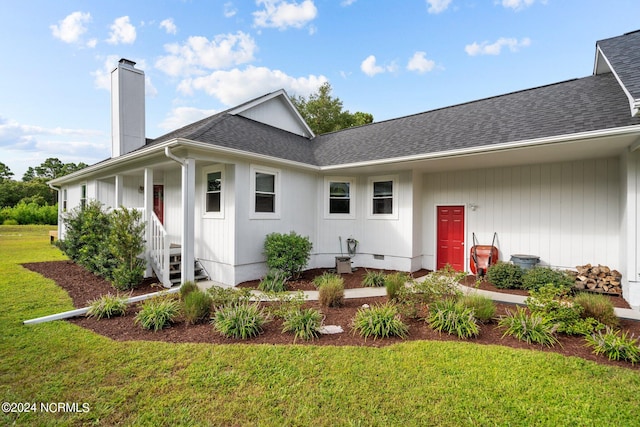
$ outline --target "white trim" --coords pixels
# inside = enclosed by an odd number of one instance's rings
[[[367,204],[367,213],[366,217],[369,219],[390,219],[397,220],[399,217],[399,204],[398,200],[399,196],[399,175],[384,175],[382,176],[373,176],[368,178],[367,191],[367,195],[368,199]],[[375,182],[384,182],[387,181],[392,181],[392,214],[377,214],[373,213],[373,196],[374,198],[373,188]]]
[[[324,178],[323,204],[324,202],[324,219],[356,219],[356,196],[357,192],[356,185],[356,177],[334,176],[328,176]],[[331,213],[330,210],[330,182],[343,182],[349,184],[349,214]]]
[[[281,202],[282,194],[280,182],[280,178],[281,170],[263,166],[253,165],[250,166],[250,190],[249,194],[250,200],[250,205],[249,219],[280,219],[281,211]],[[256,194],[256,174],[258,173],[270,174],[274,176],[274,212],[256,212],[255,198]]]
[[[224,219],[225,213],[225,196],[226,190],[225,167],[222,163],[210,166],[204,167],[202,169],[203,184],[201,192],[202,196],[202,213],[203,218],[214,219]],[[221,185],[219,193],[220,195],[220,211],[207,211],[208,178],[208,174],[220,172],[221,176]]]

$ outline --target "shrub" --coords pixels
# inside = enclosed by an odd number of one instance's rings
[[[488,323],[494,318],[496,310],[496,305],[492,299],[483,295],[474,293],[462,296],[458,301],[459,304],[472,310],[474,316],[480,323]]]
[[[590,334],[598,324],[591,319],[583,319],[581,316],[583,310],[581,306],[575,303],[568,296],[568,289],[560,285],[548,284],[530,292],[530,296],[526,300],[527,305],[531,313],[542,317],[550,323],[555,324],[558,332],[560,332],[572,335],[579,334]]]
[[[318,330],[322,324],[322,315],[318,310],[311,308],[306,309],[297,309],[291,310],[284,316],[283,328],[282,332],[294,332],[294,341],[299,338],[306,340],[317,338],[319,334]]]
[[[600,331],[586,337],[587,346],[592,347],[594,354],[602,354],[606,356],[611,360],[617,361],[622,360],[634,363],[640,361],[640,348],[638,345],[638,339],[631,335],[629,337],[628,332],[622,333],[607,328],[604,334]]]
[[[211,313],[212,297],[208,294],[199,290],[194,290],[186,295],[183,300],[183,312],[185,320],[189,324],[194,324],[202,322],[208,319]]]
[[[89,308],[86,314],[87,317],[94,317],[99,320],[103,318],[108,318],[125,315],[127,306],[126,299],[121,297],[108,294],[100,297],[90,302]]]
[[[184,300],[187,295],[192,292],[196,291],[200,290],[199,289],[196,283],[192,281],[187,281],[180,286],[179,295],[180,293],[180,299]]]
[[[401,319],[396,306],[390,303],[383,304],[367,308],[360,308],[356,314],[352,324],[354,331],[359,333],[365,339],[372,336],[375,338],[385,338],[393,336],[397,336],[403,338],[407,336],[408,332],[408,327]]]
[[[221,307],[214,315],[213,320],[214,329],[224,336],[229,338],[246,339],[259,335],[263,331],[263,327],[269,320],[263,311],[257,304],[244,302],[237,305],[230,305]]]
[[[217,286],[212,286],[206,292],[212,297],[212,306],[216,309],[227,306],[235,306],[249,302],[251,296],[251,292],[249,289],[241,288],[225,288]]]
[[[157,331],[164,328],[174,322],[180,313],[180,305],[178,300],[169,296],[159,296],[143,301],[140,311],[136,314],[135,323],[138,323],[145,329]]]
[[[420,280],[411,282],[411,290],[417,294],[422,302],[426,304],[443,299],[458,299],[462,294],[459,285],[460,281],[466,274],[457,272],[449,267],[445,268],[428,274]]]
[[[264,292],[282,292],[286,290],[287,273],[280,270],[271,269],[264,278],[260,281],[259,285],[259,289]]]
[[[381,271],[367,271],[362,283],[363,287],[380,287],[384,286],[385,282],[385,273]]]
[[[582,292],[574,296],[574,303],[582,307],[582,318],[593,318],[605,325],[615,329],[619,324],[619,319],[615,314],[614,307],[610,299],[605,295]]]
[[[122,207],[111,212],[109,216],[111,226],[108,243],[110,252],[112,256],[117,262],[112,275],[112,283],[115,288],[121,290],[131,289],[138,285],[143,279],[146,263],[145,259],[139,256],[145,251],[144,240],[144,233],[145,225],[142,219],[142,214],[139,210]]]
[[[498,288],[505,289],[518,289],[522,288],[523,270],[517,265],[500,261],[489,267],[487,273],[487,277],[488,281]]]
[[[525,309],[518,307],[515,312],[507,311],[507,315],[503,317],[499,320],[499,326],[506,329],[502,337],[509,335],[526,342],[530,344],[535,343],[550,347],[556,344],[558,341],[555,335],[556,326],[552,324],[541,316],[535,315],[528,316]]]
[[[3,221],[3,225],[18,225],[18,222],[16,220],[12,219],[6,219]]]
[[[398,301],[403,293],[404,288],[406,288],[406,284],[411,278],[407,273],[401,272],[397,272],[385,275],[384,286],[385,286],[388,298],[392,301]]]
[[[319,291],[319,297],[318,297],[320,305],[324,307],[339,307],[343,305],[344,297],[344,281],[341,276],[333,275],[326,275],[324,282],[320,284]]]
[[[433,329],[439,332],[446,332],[464,339],[474,337],[479,334],[479,328],[472,309],[464,306],[451,299],[446,299],[433,304],[430,309],[427,321]]]
[[[271,303],[265,310],[271,315],[280,318],[285,319],[288,314],[292,311],[301,310],[306,299],[304,292],[298,291],[294,293],[283,292],[279,293],[268,293],[265,295]]]
[[[553,284],[565,289],[570,289],[574,283],[574,279],[565,272],[563,271],[556,270],[546,267],[541,267],[537,266],[529,270],[523,275],[522,282],[522,288],[528,290],[536,290],[545,285],[549,284]]]
[[[288,278],[297,278],[307,264],[311,253],[312,245],[308,237],[301,236],[292,231],[288,234],[276,233],[267,234],[264,244],[264,250],[267,260],[266,262],[269,269],[275,269],[285,272]]]
[[[343,280],[340,275],[333,273],[325,272],[321,275],[317,276],[313,279],[313,285],[318,289],[325,284],[339,281],[343,281]]]

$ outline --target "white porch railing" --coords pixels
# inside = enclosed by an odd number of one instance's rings
[[[148,226],[150,227],[148,247],[148,260],[159,281],[160,281],[166,289],[172,286],[169,275],[170,267],[170,243],[165,229],[160,221],[154,212],[150,212]]]

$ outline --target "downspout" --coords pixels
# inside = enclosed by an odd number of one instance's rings
[[[170,147],[165,147],[165,156],[180,164],[182,169],[182,202],[183,224],[181,240],[181,250],[182,254],[181,261],[181,284],[195,279],[194,269],[195,265],[194,242],[195,231],[194,228],[194,215],[195,217],[193,196],[195,193],[195,163],[193,159],[180,158],[171,152]]]

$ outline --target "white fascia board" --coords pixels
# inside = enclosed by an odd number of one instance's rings
[[[320,171],[329,171],[347,168],[373,166],[395,163],[399,163],[449,158],[477,154],[523,148],[530,148],[560,143],[564,143],[579,140],[615,136],[621,136],[640,132],[640,125],[632,126],[572,134],[562,135],[549,138],[543,138],[483,146],[455,150],[441,151],[437,152],[369,161],[325,166],[320,167]]]
[[[601,74],[605,73],[610,71],[615,77],[618,83],[627,97],[629,101],[632,118],[640,114],[640,100],[635,99],[627,89],[610,63],[598,45],[597,50],[596,58],[594,66],[594,75]],[[600,62],[602,59],[602,63]]]

